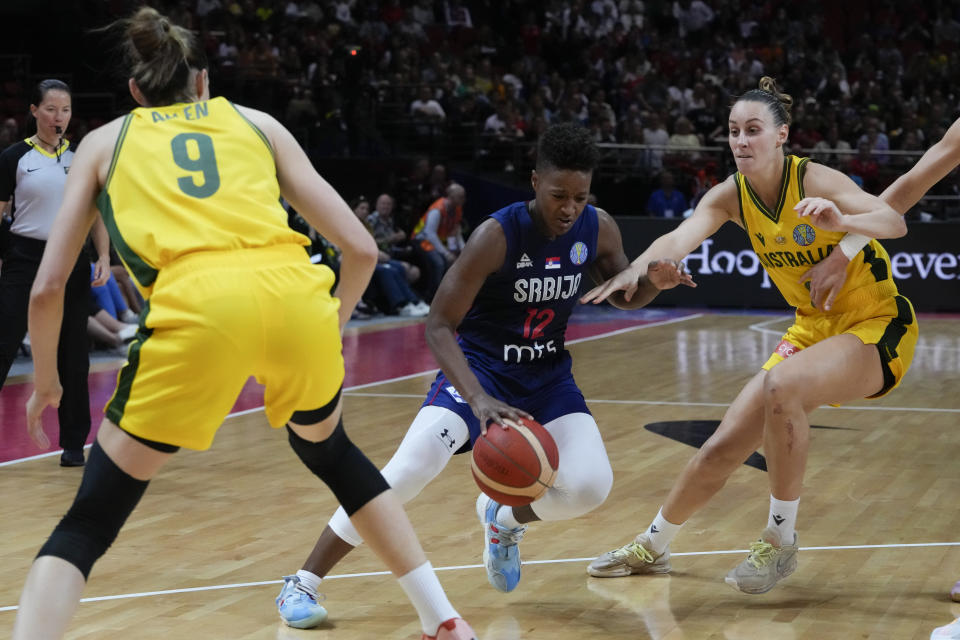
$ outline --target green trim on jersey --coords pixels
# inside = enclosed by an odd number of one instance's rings
[[[889,362],[899,357],[897,348],[907,331],[907,327],[913,323],[914,316],[909,303],[902,295],[896,295],[895,299],[897,310],[897,316],[890,321],[881,337],[877,343],[877,347],[881,358],[884,382],[881,390],[878,395],[888,392],[896,383],[896,378],[889,366]]]
[[[232,101],[226,100],[234,109],[237,113],[257,134],[267,147],[274,159],[276,158],[274,151],[267,137],[260,128],[255,125],[248,117],[244,115],[236,105]]]
[[[865,263],[869,264],[871,273],[877,282],[889,279],[889,274],[886,260],[878,255],[871,244],[867,244],[862,251]]]
[[[808,158],[803,158],[798,162],[797,169],[798,190],[801,201],[805,198],[804,181],[805,172],[807,168],[807,164],[810,159]]]
[[[734,176],[738,201],[739,212],[741,221],[744,229],[749,235],[749,228],[745,219],[742,198],[741,185],[741,181],[746,179],[737,171]]]
[[[133,118],[133,114],[129,113],[125,117],[114,148],[106,180],[103,189],[103,193],[106,193],[112,179],[121,147]]]
[[[150,310],[150,302],[148,298],[141,313],[139,325],[135,340],[128,349],[127,361],[119,373],[117,386],[113,396],[105,409],[105,416],[115,424],[120,425],[139,365],[140,352],[144,343],[151,337],[154,330],[146,327],[146,323]]]
[[[775,223],[779,223],[780,215],[788,193],[790,174],[790,170],[792,163],[790,157],[784,157],[783,168],[781,180],[781,190],[774,211],[770,210],[753,190],[748,180],[743,176],[743,182],[746,187],[746,190],[751,200],[759,211]]]
[[[96,203],[112,241],[120,257],[143,288],[148,288],[152,286],[158,274],[158,270],[152,267],[130,248],[117,227],[111,199],[105,187],[97,198]]]

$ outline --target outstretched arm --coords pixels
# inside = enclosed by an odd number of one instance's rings
[[[941,140],[928,149],[914,167],[900,177],[881,194],[880,198],[889,204],[893,209],[902,214],[915,205],[926,192],[960,163],[960,118],[951,126]]]
[[[724,182],[713,187],[699,202],[693,214],[672,231],[658,238],[624,270],[584,295],[580,301],[598,303],[621,291],[622,303],[630,303],[642,285],[645,292],[642,296],[650,296],[649,283],[640,280],[647,277],[652,270],[676,264],[714,233],[725,222],[732,219],[731,212],[737,212],[736,185],[732,176]],[[679,283],[692,285],[692,281],[683,280]]]
[[[902,216],[883,200],[863,191],[846,175],[829,167],[810,162],[804,179],[805,191],[810,195],[794,206],[800,217],[808,217],[816,227],[827,230],[861,234],[873,238],[896,238],[906,234],[906,225]]]
[[[628,299],[623,291],[614,291],[607,299],[615,306],[622,309],[633,309],[643,307],[655,298],[660,290],[683,284],[692,287],[696,286],[689,274],[684,271],[683,262],[668,260],[653,260],[648,266],[648,272],[638,278],[636,292]],[[597,209],[599,226],[597,256],[590,269],[590,274],[596,284],[601,283],[628,269],[630,265],[623,249],[621,232],[614,219],[605,210]]]

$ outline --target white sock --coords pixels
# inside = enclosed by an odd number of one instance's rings
[[[663,554],[667,547],[677,534],[683,525],[683,523],[675,524],[668,521],[663,517],[661,508],[646,532],[650,541],[651,547],[650,551],[657,555]]]
[[[417,611],[420,618],[423,631],[428,636],[435,636],[441,623],[452,618],[460,617],[449,601],[429,561],[397,579],[400,585]]]
[[[515,519],[513,512],[513,508],[509,506],[501,506],[498,510],[496,516],[496,522],[504,527],[511,529],[515,529],[523,525]]]
[[[792,501],[784,501],[776,499],[772,494],[770,500],[770,508],[767,527],[776,529],[780,535],[782,544],[793,544],[794,540],[799,501],[799,498]]]
[[[302,569],[297,571],[296,575],[299,579],[299,588],[315,598],[317,598],[319,588],[322,578],[308,571]]]

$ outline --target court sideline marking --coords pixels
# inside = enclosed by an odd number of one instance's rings
[[[174,589],[83,598],[80,603],[95,602],[185,593],[265,586],[283,583],[283,579]],[[819,551],[887,549],[934,547],[960,547],[960,542],[930,542],[928,543],[908,543],[799,547],[803,551]],[[670,553],[673,556],[700,556],[742,554],[749,553],[749,549],[733,549],[729,550],[681,552]],[[574,563],[575,562],[591,562],[596,557],[585,557],[581,558],[564,558],[548,560],[535,560],[523,561],[525,565]],[[376,571],[326,576],[324,580],[387,576],[392,574],[388,571]],[[471,564],[434,567],[435,571],[473,570],[483,568],[483,564]],[[14,611],[18,609],[18,605],[0,607],[0,612]]]
[[[626,400],[587,398],[584,400],[589,404],[622,404],[653,405],[682,406],[722,407],[728,407],[730,403],[676,401],[656,400]],[[906,412],[960,413],[960,408],[907,407],[863,406],[857,405],[855,406],[821,406],[816,410],[841,410]],[[360,397],[409,398],[423,398],[423,394],[356,392],[345,392],[345,395]]]

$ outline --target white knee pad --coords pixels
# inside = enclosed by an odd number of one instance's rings
[[[425,486],[443,470],[452,456],[469,438],[469,431],[465,422],[455,413],[445,408],[427,406],[421,408],[392,458],[382,470],[382,474],[401,502],[405,503],[420,493]],[[342,507],[337,509],[328,524],[339,537],[353,546],[359,546],[363,540],[350,522]]]
[[[590,414],[575,413],[562,416],[544,425],[556,441],[559,453],[559,469],[554,485],[544,496],[531,505],[535,514],[544,521],[566,520],[580,516],[594,509],[603,503],[612,488],[613,474],[596,422]]]

